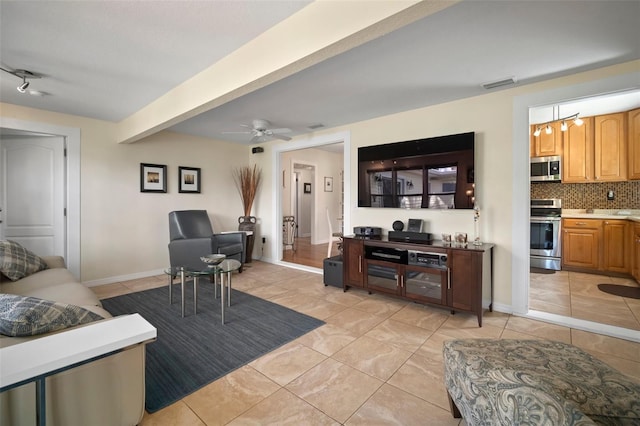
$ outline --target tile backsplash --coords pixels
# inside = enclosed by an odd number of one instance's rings
[[[601,209],[640,209],[640,181],[631,181],[627,182],[595,183],[582,183],[568,184],[553,182],[548,182],[534,183],[530,184],[530,193],[531,199],[536,199],[557,198],[562,199],[562,207],[566,209],[586,209],[590,208]],[[607,192],[611,190],[614,191],[614,200],[607,200]]]

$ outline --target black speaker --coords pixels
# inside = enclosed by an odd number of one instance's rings
[[[402,231],[404,228],[404,224],[402,221],[398,220],[397,220],[393,222],[392,227],[394,231]]]
[[[260,153],[264,152],[264,148],[262,147],[256,147],[252,148],[252,154]]]

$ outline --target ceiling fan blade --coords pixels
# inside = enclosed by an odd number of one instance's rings
[[[223,134],[250,134],[253,132],[249,131],[224,131],[220,133]]]
[[[291,137],[286,136],[278,134],[272,134],[268,136],[272,136],[270,137],[274,138],[286,141],[290,141],[291,139]]]
[[[256,134],[251,138],[250,142],[252,143],[257,142],[260,140],[261,136],[262,135]]]
[[[292,131],[291,129],[287,128],[280,128],[276,129],[269,129],[270,133],[274,134],[291,133]]]

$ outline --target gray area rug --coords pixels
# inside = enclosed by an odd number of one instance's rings
[[[225,308],[225,324],[221,325],[220,298],[214,300],[213,285],[202,279],[198,289],[198,314],[193,314],[193,288],[190,282],[185,287],[186,296],[185,317],[181,318],[179,285],[174,285],[173,304],[169,306],[167,286],[102,300],[104,308],[114,316],[123,314],[138,313],[157,328],[157,341],[147,345],[146,360],[146,410],[151,413],[165,407],[251,361],[316,328],[325,322],[276,304],[236,290],[232,291],[231,306]]]

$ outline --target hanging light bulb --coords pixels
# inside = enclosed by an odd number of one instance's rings
[[[566,123],[566,121],[562,121],[561,127],[561,131],[563,132],[567,131],[568,127]]]
[[[545,129],[545,133],[548,135],[552,134],[552,129],[550,125],[551,124],[547,124]]]
[[[540,127],[537,127],[533,134],[536,138],[537,137],[540,135],[541,131]]]
[[[576,115],[576,119],[575,117],[574,122],[577,126],[581,126],[583,124],[583,120]]]

